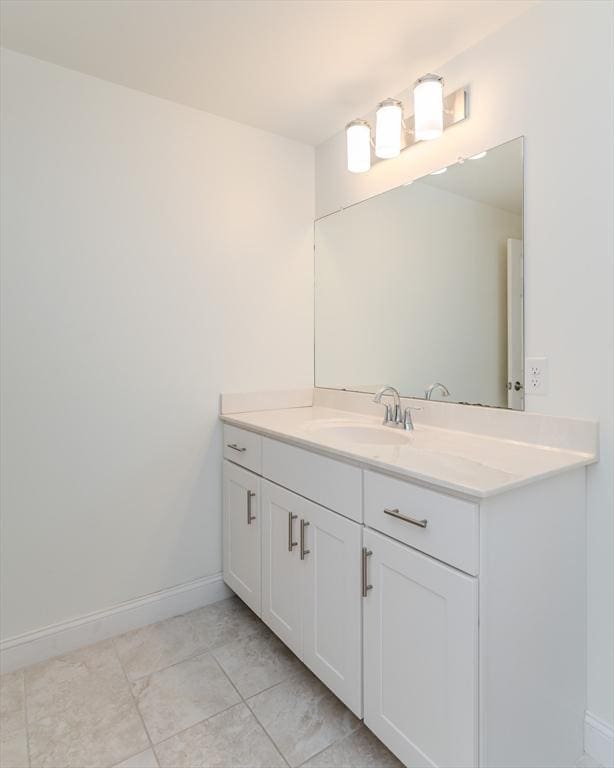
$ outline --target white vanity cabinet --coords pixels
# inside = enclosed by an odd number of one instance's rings
[[[224,432],[224,580],[275,633],[357,716],[362,717],[362,600],[360,582],[363,526],[354,520],[362,520],[362,472],[355,467],[306,452],[227,425]],[[354,519],[324,507],[281,485],[279,481],[341,508]],[[253,468],[262,466],[263,478],[237,464]]]
[[[358,581],[361,554],[362,526],[264,479],[262,485],[262,619],[315,674],[358,716],[362,716],[361,598]]]
[[[261,520],[260,477],[228,461],[224,461],[223,476],[223,505],[224,509],[223,532],[223,574],[225,582],[253,611],[260,615],[261,609]]]
[[[261,618],[297,656],[302,657],[303,647],[303,616],[302,593],[303,570],[298,555],[298,536],[299,520],[304,510],[305,500],[285,489],[263,480],[264,495],[263,500],[262,577],[263,592],[262,611]]]
[[[409,767],[423,768],[567,768],[580,758],[585,700],[585,634],[581,619],[585,609],[585,468],[580,467],[485,497],[442,490],[324,454],[225,424],[225,443],[224,480],[224,579],[320,679]]]
[[[367,528],[364,534],[365,575],[369,589],[364,604],[364,717],[366,725],[410,768],[444,766],[467,768],[477,765],[478,643],[478,584],[476,579]]]

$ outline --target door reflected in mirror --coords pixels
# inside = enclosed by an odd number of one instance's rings
[[[449,167],[445,172],[424,177],[325,217],[315,222],[315,384],[319,387],[373,392],[386,383],[396,386],[401,395],[517,409],[524,409],[523,278],[523,139],[519,138]]]

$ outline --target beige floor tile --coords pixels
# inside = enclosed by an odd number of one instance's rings
[[[0,676],[0,735],[5,738],[17,731],[25,729],[24,678],[23,670],[18,671]]]
[[[285,763],[255,718],[246,706],[241,703],[232,708],[190,728],[157,746],[156,749],[161,768],[282,768]]]
[[[25,687],[28,716],[30,757],[33,768],[97,768],[114,764],[147,748],[149,743],[124,674],[111,640],[100,643],[30,667],[25,670]]]
[[[228,599],[209,605],[192,612],[188,615],[193,624],[198,635],[201,639],[204,647],[209,650],[239,639],[248,637],[262,631],[263,624],[259,618],[240,600],[236,596]]]
[[[28,709],[28,719],[31,724],[42,718],[56,715],[71,708],[83,708],[90,710],[99,703],[103,705],[113,700],[114,696],[129,693],[129,686],[110,640],[25,668],[25,687]]]
[[[30,759],[33,768],[99,768],[116,764],[130,755],[136,754],[146,749],[149,743],[133,700],[128,690],[112,692],[102,688],[98,693],[90,692],[90,697],[80,697],[80,703],[76,699],[66,708],[29,724]]]
[[[303,768],[403,768],[402,764],[364,725],[335,743],[305,763]]]
[[[303,670],[284,682],[249,699],[248,704],[291,766],[298,766],[336,741],[358,728],[361,722],[318,680],[304,667]]]
[[[115,648],[129,679],[133,681],[205,651],[207,647],[189,614],[186,614],[135,630],[115,638]]]
[[[160,768],[156,758],[156,757],[150,748],[139,754],[131,757],[116,765],[114,768]]]
[[[262,623],[260,632],[245,638],[240,638],[211,652],[245,699],[283,681],[303,667],[297,657]]]
[[[156,743],[225,709],[240,701],[240,697],[211,654],[204,654],[140,679],[133,683],[133,691],[152,741]]]
[[[0,744],[0,768],[29,768],[27,740],[25,729],[13,731],[9,734],[1,733]]]

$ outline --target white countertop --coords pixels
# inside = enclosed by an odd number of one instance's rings
[[[226,414],[221,416],[223,422],[330,456],[349,460],[366,468],[372,468],[422,482],[435,487],[473,497],[484,498],[597,461],[595,453],[584,453],[455,430],[418,424],[413,432],[403,432],[407,439],[403,445],[376,445],[353,442],[332,435],[316,427],[349,424],[381,426],[381,419],[357,413],[318,406]]]

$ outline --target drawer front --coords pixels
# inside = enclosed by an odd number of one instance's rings
[[[365,521],[366,525],[470,574],[477,574],[479,566],[479,529],[477,504],[441,494],[409,483],[366,470],[364,476],[365,502]]]
[[[262,448],[262,439],[260,435],[229,425],[224,425],[224,458],[242,466],[258,474],[262,474],[262,460],[261,456]]]
[[[363,523],[362,498],[362,484],[361,469],[269,438],[262,438],[262,472],[263,476],[319,504],[358,522]]]

